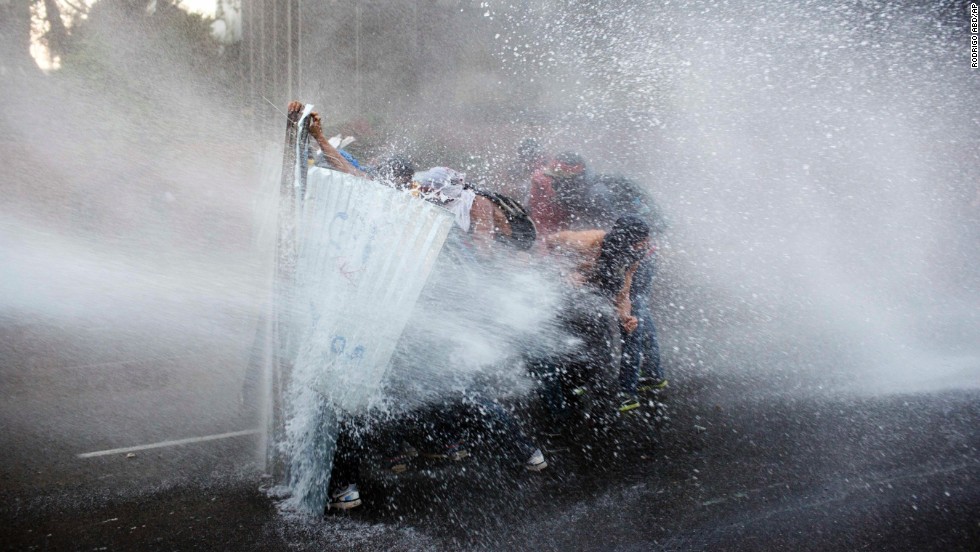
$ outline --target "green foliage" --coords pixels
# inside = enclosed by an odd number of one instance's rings
[[[168,127],[156,129],[161,135],[177,129],[188,130],[204,125],[200,104],[194,102],[206,97],[226,102],[232,94],[236,60],[210,35],[211,18],[185,12],[172,1],[158,1],[155,12],[148,13],[143,0],[100,0],[91,9],[85,19],[80,19],[72,29],[60,70],[52,76],[86,93],[111,98],[117,111],[135,120],[155,120]]]
[[[144,71],[168,74],[178,72],[192,76],[211,73],[224,62],[221,45],[210,35],[211,19],[179,9],[173,1],[158,1],[156,11],[148,14],[145,9],[146,2],[125,0],[101,0],[92,7],[87,18],[77,21],[72,31],[62,62],[62,70],[65,74],[104,82],[108,85],[117,86],[125,83],[127,75]]]

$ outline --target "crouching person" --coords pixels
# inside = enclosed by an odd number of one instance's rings
[[[626,216],[618,219],[610,231],[595,230],[559,232],[546,237],[545,247],[558,263],[564,280],[568,285],[565,305],[558,317],[559,324],[571,337],[568,347],[547,358],[532,360],[529,365],[541,384],[541,393],[554,423],[566,423],[573,403],[579,403],[586,418],[598,423],[619,410],[633,408],[634,401],[620,393],[621,336],[637,330],[638,320],[632,313],[630,290],[633,275],[649,247],[649,226],[638,217]],[[589,401],[581,400],[587,394]]]

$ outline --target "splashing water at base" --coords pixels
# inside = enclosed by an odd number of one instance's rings
[[[283,399],[285,429],[277,449],[288,464],[290,505],[309,513],[323,512],[340,422],[370,412],[373,417],[396,415],[447,399],[454,394],[472,389],[478,377],[493,376],[495,396],[528,392],[529,383],[520,363],[520,353],[536,341],[543,341],[557,301],[555,286],[538,276],[525,261],[486,266],[459,261],[449,251],[438,257],[453,221],[450,213],[428,202],[377,184],[331,171],[311,169],[297,224],[296,267],[285,310],[280,317],[280,355],[294,354]],[[396,357],[390,371],[388,362],[394,352]],[[436,275],[428,278],[435,264]]]

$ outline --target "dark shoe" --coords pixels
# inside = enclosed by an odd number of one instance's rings
[[[401,455],[384,459],[384,469],[395,474],[405,473],[409,468],[410,458],[406,455]]]
[[[458,442],[447,446],[443,449],[439,451],[426,453],[425,456],[429,458],[435,459],[456,461],[463,460],[471,455],[462,442]]]
[[[419,452],[414,446],[407,442],[402,442],[399,453],[392,457],[384,458],[383,463],[384,470],[397,474],[403,473],[410,469],[412,460],[419,456]]]

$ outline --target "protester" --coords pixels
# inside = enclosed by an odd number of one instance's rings
[[[415,164],[406,156],[399,154],[395,154],[382,159],[373,167],[369,168],[369,174],[381,182],[400,190],[406,190],[410,188],[413,177],[416,171]]]
[[[509,255],[529,248],[537,235],[529,216],[520,204],[502,195],[473,188],[466,184],[466,174],[444,167],[434,167],[415,176],[420,196],[449,210],[454,216],[454,224],[446,248],[466,265],[458,268],[465,270],[477,270],[498,255]],[[476,433],[497,436],[496,440],[508,455],[520,457],[526,469],[534,472],[548,467],[541,450],[527,437],[514,417],[486,393],[475,389],[468,389],[454,399],[446,400],[416,415],[416,427],[424,428],[422,441],[416,441],[433,456],[431,449],[436,448],[434,456],[447,459],[459,459],[468,455],[467,445]],[[387,461],[391,467],[400,467],[408,457],[397,453]]]
[[[560,232],[547,237],[545,241],[546,248],[557,260],[563,272],[563,278],[574,291],[559,317],[562,324],[581,344],[570,353],[560,353],[551,359],[532,361],[532,369],[542,382],[544,399],[552,410],[564,411],[569,407],[563,398],[570,392],[580,395],[582,384],[591,389],[597,400],[607,407],[614,399],[619,388],[620,368],[616,354],[611,349],[617,349],[622,334],[628,334],[636,330],[639,321],[632,313],[630,294],[632,279],[639,263],[649,248],[649,226],[639,218],[627,216],[619,218],[609,232],[598,230]],[[615,321],[606,319],[615,315]]]
[[[439,403],[396,416],[379,425],[378,420],[347,424],[338,442],[330,504],[333,509],[350,509],[360,504],[361,494],[356,480],[363,458],[373,449],[382,455],[384,470],[394,474],[406,472],[417,453],[416,445],[427,457],[448,460],[460,460],[469,456],[469,443],[480,442],[493,443],[505,458],[512,458],[528,471],[540,471],[548,465],[543,453],[524,432],[515,418],[488,393],[481,393],[474,389],[468,389],[453,397],[442,397]],[[501,245],[506,244],[525,249],[533,243],[535,236],[533,224],[521,206],[498,194],[475,190],[466,185],[464,174],[445,167],[436,167],[415,176],[420,198],[437,204],[453,213],[454,223],[446,249],[457,254],[462,249],[471,268],[512,249]],[[406,170],[404,164],[392,163],[391,177],[397,176],[396,169]],[[397,396],[398,392],[389,390],[390,395]]]
[[[501,191],[507,195],[516,199],[526,206],[529,200],[531,180],[535,173],[549,164],[548,156],[537,140],[533,138],[525,138],[517,145],[515,158],[501,175]]]
[[[602,230],[570,231],[559,232],[546,237],[545,248],[558,258],[565,260],[566,281],[576,286],[588,285],[594,290],[615,303],[622,327],[628,332],[634,331],[638,322],[631,312],[630,292],[632,277],[640,260],[644,257],[649,247],[650,226],[637,217],[628,216],[619,218],[609,232]]]
[[[473,254],[487,256],[494,250],[495,243],[504,243],[522,250],[530,248],[536,238],[537,232],[526,210],[518,203],[503,195],[474,188],[467,185],[464,174],[445,167],[434,167],[416,176],[420,196],[453,212],[456,228],[460,231],[453,235],[454,239]]]
[[[367,173],[359,169],[346,157],[332,145],[323,133],[322,121],[318,113],[312,111],[309,115],[310,122],[308,128],[309,135],[314,139],[319,146],[322,154],[324,163],[335,170],[361,177],[368,177]],[[298,101],[291,101],[287,107],[289,118],[295,118],[303,111],[304,105]]]
[[[656,273],[657,248],[652,248],[641,261],[632,279],[631,296],[632,313],[638,320],[638,328],[624,337],[621,379],[622,391],[626,396],[635,397],[638,392],[646,392],[664,388],[668,384],[663,371],[655,322],[651,305],[652,283]],[[602,174],[595,178],[596,183],[593,189],[601,189],[601,193],[610,200],[604,203],[605,211],[595,223],[601,228],[609,228],[618,217],[633,215],[640,218],[650,226],[652,237],[661,236],[666,229],[667,224],[658,206],[636,182],[622,175],[614,174]]]
[[[584,211],[581,199],[585,192],[586,182],[586,163],[582,157],[572,152],[565,152],[556,157],[552,162],[536,171],[532,177],[529,199],[529,206],[532,218],[539,232],[545,235],[570,229],[575,217]]]
[[[592,176],[583,157],[568,151],[550,161],[536,141],[525,138],[518,147],[518,160],[508,173],[508,181],[531,181],[528,192],[529,210],[507,196],[471,187],[463,173],[442,166],[415,174],[413,162],[400,155],[384,158],[375,167],[362,167],[351,157],[333,146],[325,139],[319,114],[310,113],[309,134],[322,150],[320,163],[334,170],[379,181],[403,191],[415,186],[413,193],[450,211],[455,219],[445,251],[476,267],[498,255],[512,255],[513,249],[498,247],[503,244],[525,251],[538,240],[567,282],[565,306],[556,318],[573,339],[571,347],[559,350],[553,356],[529,362],[529,367],[541,380],[547,406],[554,411],[568,408],[568,396],[587,394],[600,409],[595,418],[639,405],[634,398],[639,388],[665,386],[650,303],[651,282],[656,269],[650,243],[651,235],[662,232],[664,224],[655,205],[633,181],[619,175]],[[430,455],[451,460],[467,457],[470,445],[492,434],[505,458],[519,458],[526,469],[536,471],[548,466],[543,453],[521,428],[514,416],[496,400],[494,390],[467,388],[450,400],[445,396],[437,403],[384,421],[346,420],[337,447],[334,481],[330,494],[330,508],[349,509],[362,504],[356,481],[361,459],[370,449],[381,453],[386,471],[404,473],[418,452],[411,442]],[[298,101],[288,106],[292,115],[304,108]]]
[[[373,179],[400,190],[408,189],[412,177],[415,172],[415,167],[411,160],[404,156],[397,154],[384,158],[373,167],[363,167],[348,153],[333,146],[323,133],[321,116],[315,112],[311,112],[308,130],[310,136],[320,148],[320,153],[316,158],[316,165],[360,177]],[[287,107],[289,114],[294,116],[302,112],[304,107],[301,102],[293,101]]]
[[[534,173],[532,181],[529,203],[532,217],[540,232],[545,235],[566,230],[583,230],[601,228],[608,229],[617,216],[612,215],[618,210],[613,204],[616,199],[604,182],[591,176],[584,160],[580,155],[565,151],[548,164]]]

